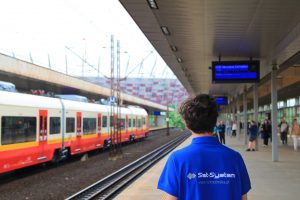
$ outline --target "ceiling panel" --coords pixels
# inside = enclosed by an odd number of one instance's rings
[[[300,50],[300,0],[247,0],[247,1],[235,0],[156,0],[159,10],[151,9],[146,0],[119,0],[153,45],[190,93],[200,93],[202,92],[216,94],[233,94],[243,88],[243,85],[226,84],[211,84],[211,73],[209,69],[212,60],[217,60],[220,55],[222,60],[237,59],[249,59],[250,57],[261,60],[261,74],[263,76],[270,72],[270,64],[275,60],[279,65],[284,62]],[[171,35],[164,35],[159,26],[167,26]],[[170,45],[176,45],[178,49],[177,53],[170,50]],[[182,63],[177,63],[177,56],[183,59]],[[183,68],[188,68],[185,74]]]

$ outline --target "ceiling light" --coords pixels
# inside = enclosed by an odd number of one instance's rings
[[[170,45],[171,50],[175,52],[178,50],[176,46],[172,45]]]
[[[161,28],[162,32],[166,35],[170,35],[170,33],[167,27],[165,26],[161,26]]]
[[[158,8],[157,4],[155,0],[148,0],[148,3],[151,9],[158,9]]]
[[[180,64],[181,63],[183,62],[182,58],[178,57],[177,60]]]

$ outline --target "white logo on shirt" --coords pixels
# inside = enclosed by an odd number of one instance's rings
[[[199,172],[198,174],[198,178],[211,178],[215,179],[224,178],[235,178],[235,174],[233,173],[229,174],[231,173],[225,173],[227,172],[221,173],[217,173],[213,172],[207,173],[209,172],[203,173],[204,172]]]
[[[200,180],[207,180],[211,179],[216,180],[221,179],[225,180],[223,179],[235,179],[236,175],[234,173],[230,173],[222,172],[224,173],[208,172],[200,172],[196,174],[194,173],[189,172],[191,173],[188,173],[187,177],[189,180],[196,179],[196,178]]]
[[[194,173],[189,173],[187,176],[188,179],[190,180],[196,178],[196,174]]]

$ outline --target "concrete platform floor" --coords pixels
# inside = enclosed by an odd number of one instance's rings
[[[258,141],[260,142],[259,151],[253,152],[245,152],[246,147],[244,144],[244,140],[241,136],[240,142],[235,138],[226,137],[226,141],[228,146],[240,152],[244,158],[251,180],[252,188],[248,195],[248,200],[292,200],[299,199],[300,195],[300,152],[293,151],[292,143],[292,139],[289,139],[289,145],[285,146],[279,145],[279,162],[272,162],[272,157],[271,146],[267,147],[261,147],[262,140]],[[156,189],[157,181],[166,160],[165,158],[157,164],[119,195],[116,199],[121,200],[143,200],[164,199],[164,193]],[[184,146],[190,143],[191,138],[181,145]]]

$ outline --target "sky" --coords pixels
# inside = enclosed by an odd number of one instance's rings
[[[39,65],[45,67],[75,76],[110,76],[111,34],[114,38],[116,51],[116,41],[120,40],[121,77],[132,77],[175,78],[174,75],[123,7],[118,0],[0,0],[0,25],[1,29],[0,34],[0,52],[24,60],[29,61]]]

